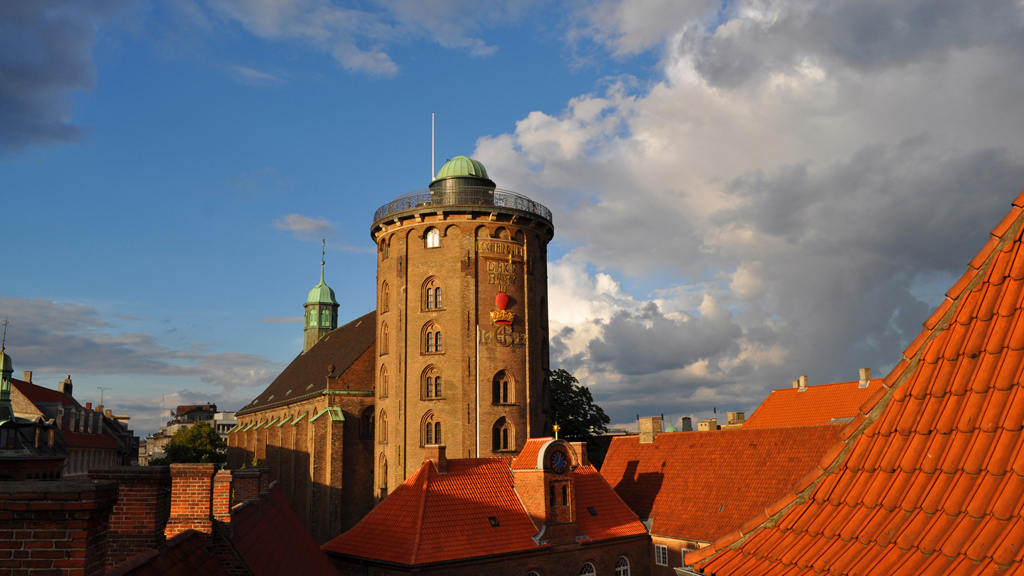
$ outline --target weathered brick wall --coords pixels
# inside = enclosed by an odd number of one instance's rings
[[[103,575],[105,568],[110,511],[117,500],[117,483],[102,481],[72,480],[68,481],[11,481],[0,483],[0,574],[10,574]]]
[[[249,468],[232,471],[233,485],[233,499],[232,504],[240,502],[255,501],[259,499],[260,487],[260,470],[257,468]]]
[[[110,517],[110,527],[107,539],[108,543],[107,566],[114,566],[146,550],[160,546],[165,542],[164,530],[167,519],[167,494],[171,479],[169,468],[165,467],[117,467],[93,469],[89,471],[89,480],[116,481],[119,486],[117,503],[113,507]]]
[[[217,465],[211,463],[207,464],[170,464],[170,472],[172,480],[171,510],[165,533],[167,539],[190,528],[207,535],[212,534],[212,484]]]

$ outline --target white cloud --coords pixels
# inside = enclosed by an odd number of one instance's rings
[[[661,49],[663,78],[646,86],[630,78],[612,78],[604,92],[573,97],[561,113],[532,112],[517,123],[515,132],[479,139],[476,154],[500,186],[523,192],[553,208],[557,236],[573,247],[571,257],[551,265],[553,364],[564,363],[584,374],[598,401],[610,405],[614,421],[628,421],[634,411],[748,409],[801,373],[819,382],[855,379],[857,367],[890,368],[928,315],[937,278],[957,278],[1024,185],[1024,20],[1020,4],[993,1],[967,4],[762,1],[743,0],[712,19],[697,8],[688,15],[653,9],[649,24],[637,24],[633,2],[601,3],[590,13],[590,37],[618,57],[655,45]],[[610,278],[655,274],[672,278],[647,295],[597,288],[601,273]]]
[[[329,236],[333,236],[335,224],[323,218],[311,218],[297,214],[289,214],[275,221],[275,228],[291,232],[296,238],[306,241],[316,241]]]

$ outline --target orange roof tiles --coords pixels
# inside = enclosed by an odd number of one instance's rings
[[[509,458],[448,459],[446,474],[439,474],[432,463],[426,462],[355,527],[322,546],[325,552],[408,565],[425,564],[547,548],[532,539],[538,533],[514,488],[514,479]],[[575,469],[577,524],[590,541],[642,534],[647,532],[639,520],[615,494],[592,466],[580,466]],[[598,514],[591,517],[586,507],[594,507]],[[492,526],[488,517],[496,517],[498,525]]]
[[[687,554],[685,561],[717,576],[776,574],[813,574],[986,575],[1020,573],[1024,547],[1024,444],[1020,435],[1024,418],[1024,248],[1021,241],[1023,193],[963,277],[947,295],[949,300],[930,319],[875,395],[860,408],[861,416],[844,428],[843,439],[784,499],[771,508],[776,512],[764,522],[754,522],[700,551]]]
[[[638,516],[652,519],[651,533],[661,536],[710,542],[742,524],[781,496],[819,460],[838,439],[841,426],[830,425],[812,427],[665,433],[659,434],[653,443],[641,444],[638,436],[614,437],[600,473]]]
[[[859,388],[859,381],[809,386],[802,392],[795,388],[780,389],[772,392],[743,425],[743,429],[825,425],[834,421],[857,416],[861,405],[870,398],[884,381],[880,378],[870,380],[866,388]]]

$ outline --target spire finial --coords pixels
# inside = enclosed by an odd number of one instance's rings
[[[322,240],[322,249],[321,272],[321,282],[323,282],[324,278],[325,253],[325,249],[326,243],[325,236]]]
[[[6,332],[7,326],[9,323],[7,316],[2,323],[4,327],[2,341],[0,341],[0,353],[4,353],[3,352],[5,348]]]

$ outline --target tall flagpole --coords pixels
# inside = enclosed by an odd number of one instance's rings
[[[431,175],[430,179],[433,180],[436,174],[435,167],[435,115],[432,111],[432,129],[431,152],[431,164],[432,168]]]

